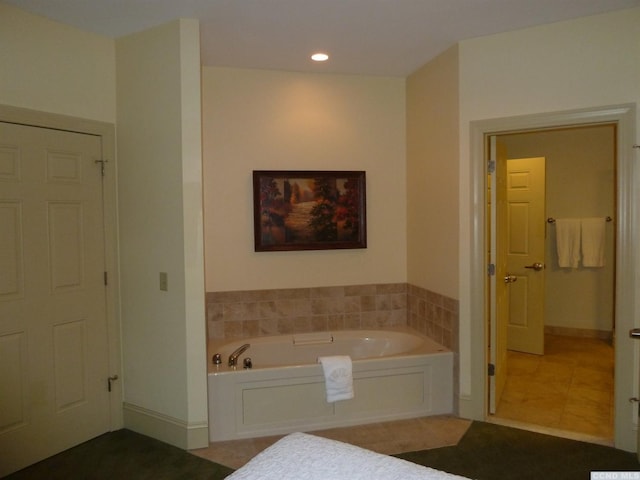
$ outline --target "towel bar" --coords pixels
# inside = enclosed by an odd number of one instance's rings
[[[547,218],[547,223],[548,223],[552,224],[556,222],[556,219],[552,217],[548,217],[550,218]],[[611,222],[613,221],[612,217],[608,216],[606,218],[606,222]]]

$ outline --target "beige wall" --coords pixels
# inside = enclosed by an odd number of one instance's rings
[[[615,128],[609,125],[500,136],[507,149],[508,158],[546,157],[546,215],[554,218],[615,217]],[[600,268],[586,268],[581,265],[575,269],[558,267],[556,244],[556,231],[554,226],[547,224],[545,270],[545,326],[577,330],[611,332],[613,325],[615,255],[614,223],[608,223],[606,229],[605,266]]]
[[[405,81],[397,78],[327,75],[219,68],[205,68],[203,74],[203,116],[206,291],[226,291],[406,282]],[[367,249],[293,252],[254,252],[253,238],[252,170],[365,170],[367,177],[367,199],[368,245]]]
[[[407,273],[409,283],[453,298],[458,298],[458,216],[459,204],[457,183],[459,150],[458,49],[456,45],[408,77],[406,101],[407,115],[407,239],[408,250]]]
[[[23,11],[0,2],[0,63],[2,71],[0,78],[0,104],[112,123],[115,122],[115,49],[113,39],[85,32]]]
[[[117,40],[118,119],[117,123],[120,215],[120,244],[125,407],[125,426],[184,448],[194,448],[208,445],[207,414],[203,256],[202,237],[199,27],[197,21],[181,20]],[[168,273],[168,291],[160,291],[159,272]]]
[[[480,380],[472,382],[474,364],[478,369],[484,365],[484,346],[472,347],[479,342],[484,342],[482,335],[472,335],[472,331],[483,331],[472,320],[471,302],[472,290],[481,286],[471,285],[473,206],[471,195],[473,183],[470,144],[470,121],[636,102],[640,102],[640,41],[640,8],[618,12],[464,41],[460,45],[460,191],[460,269],[460,324],[461,398],[472,398],[472,383],[478,388]]]

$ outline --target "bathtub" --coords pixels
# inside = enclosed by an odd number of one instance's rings
[[[425,416],[453,413],[453,352],[407,327],[382,330],[358,330],[271,336],[238,339],[224,343],[210,342],[208,346],[209,359],[208,380],[210,441],[217,441],[256,437]],[[324,374],[316,358],[330,355],[348,355],[352,357],[355,398],[332,403],[326,402]],[[228,367],[228,357],[243,344],[251,345],[238,359],[236,367]],[[251,359],[252,369],[242,368],[246,357]],[[217,365],[211,360],[216,353],[220,355],[222,363]]]

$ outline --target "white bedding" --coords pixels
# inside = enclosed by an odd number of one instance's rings
[[[371,451],[352,445],[303,433],[293,433],[283,438],[259,454],[245,465],[226,478],[230,480],[248,479],[253,480],[411,480],[416,479],[427,480],[452,480],[465,478]]]

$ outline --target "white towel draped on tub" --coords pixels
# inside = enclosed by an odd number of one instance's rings
[[[582,263],[584,267],[603,267],[605,264],[605,230],[606,218],[602,217],[596,218],[585,218],[581,220],[582,252]]]
[[[580,219],[567,218],[563,219],[556,219],[556,241],[559,266],[565,268],[577,268],[580,260],[580,241],[581,223]]]
[[[352,362],[350,356],[327,356],[325,357],[318,357],[318,361],[322,366],[325,378],[327,402],[333,402],[341,400],[345,400],[354,398],[352,367]]]

